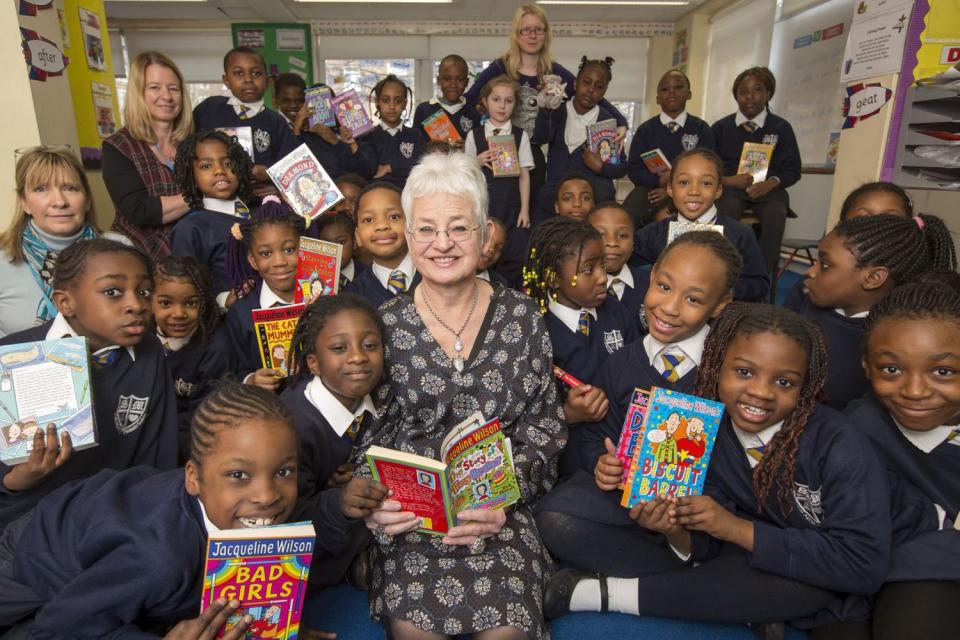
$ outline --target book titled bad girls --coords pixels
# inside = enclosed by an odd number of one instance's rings
[[[306,145],[302,144],[282,159],[267,169],[268,175],[282,193],[285,199],[296,213],[311,219],[318,217],[344,198],[332,179]]]
[[[376,127],[368,114],[361,99],[355,89],[349,89],[332,99],[332,105],[337,121],[341,127],[348,129],[355,138],[372,130]]]
[[[254,620],[246,633],[245,638],[265,638],[290,640],[300,637],[300,621],[315,540],[315,531],[311,522],[291,523],[293,524],[217,531],[210,532],[207,547],[201,607],[201,613],[220,598],[240,601],[240,607],[229,619],[217,637],[221,637],[249,614]]]
[[[475,413],[457,426],[445,437],[441,445],[441,462],[427,457],[376,446],[369,447],[367,459],[374,479],[388,486],[393,492],[392,498],[400,502],[403,510],[412,512],[419,517],[421,526],[417,531],[444,536],[458,521],[457,514],[466,509],[501,509],[517,502],[521,496],[514,468],[509,439],[504,436],[499,420],[486,421],[480,413]]]
[[[608,119],[587,125],[587,144],[590,151],[599,153],[601,160],[606,164],[616,165],[620,163],[620,158],[617,152],[617,145],[616,141],[617,133],[617,128],[616,121],[612,119]]]
[[[442,108],[435,113],[425,119],[422,124],[423,128],[431,141],[450,142],[461,140],[461,136],[446,112]]]
[[[650,398],[650,392],[636,387],[627,411],[617,448],[616,455],[622,466],[622,475],[619,488],[623,489],[625,485],[630,471],[630,467],[639,445],[642,441],[643,429]]]
[[[287,359],[294,331],[307,304],[301,303],[264,309],[257,309],[252,311],[252,319],[260,353],[261,362],[264,368],[281,370],[285,376],[288,372]]]
[[[51,423],[56,426],[58,434],[69,433],[74,450],[86,449],[98,445],[98,436],[92,410],[90,376],[86,340],[80,336],[0,346],[0,461],[11,466],[27,461],[33,446],[34,435]]]
[[[722,403],[670,390],[654,387],[651,391],[640,442],[636,446],[624,487],[621,504],[627,508],[658,497],[676,498],[701,494],[710,458],[724,411]]]
[[[499,135],[492,136],[487,139],[489,149],[493,152],[492,171],[494,177],[516,177],[520,175],[521,170],[517,146],[515,138],[511,135]]]
[[[336,119],[332,105],[332,92],[329,87],[322,85],[316,85],[307,89],[305,93],[305,101],[308,107],[314,112],[309,118],[308,125],[310,127],[320,124],[330,127],[336,125]]]
[[[334,295],[338,293],[342,245],[327,241],[306,237],[301,237],[298,255],[297,272],[296,276],[300,293],[297,298],[308,301],[318,295]]]
[[[738,174],[748,173],[752,175],[754,184],[765,180],[774,148],[773,144],[755,143],[746,142],[743,145],[737,171]]]

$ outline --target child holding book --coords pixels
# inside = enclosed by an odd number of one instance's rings
[[[754,67],[739,73],[733,84],[733,94],[738,106],[738,111],[723,118],[712,125],[716,148],[723,162],[723,193],[718,207],[727,215],[738,220],[747,207],[759,218],[761,225],[759,241],[768,274],[778,266],[780,246],[789,208],[789,199],[786,189],[800,180],[801,160],[796,138],[790,123],[769,111],[769,103],[775,92],[776,80],[767,67]],[[755,182],[751,173],[738,173],[743,144],[750,142],[773,145],[765,180]]]
[[[698,369],[705,356],[704,345],[711,330],[710,325],[731,301],[743,260],[734,246],[723,235],[710,231],[693,231],[681,236],[667,247],[652,269],[644,302],[644,310],[649,332],[644,338],[626,346],[608,359],[593,384],[609,397],[610,407],[603,420],[582,427],[581,470],[548,494],[538,506],[537,521],[545,544],[557,558],[578,568],[618,575],[636,575],[649,566],[647,556],[611,555],[607,549],[632,547],[637,538],[648,536],[630,518],[627,510],[620,506],[620,493],[614,491],[624,469],[615,454],[625,418],[636,388],[648,390],[655,386],[691,394],[696,384]]]
[[[469,72],[467,63],[461,55],[449,54],[440,61],[436,81],[440,92],[438,96],[417,105],[414,115],[414,128],[420,132],[425,142],[431,140],[423,122],[441,110],[447,116],[461,138],[451,143],[455,148],[463,148],[464,142],[476,123],[481,119],[475,107],[466,100],[464,93],[469,82]]]
[[[252,316],[252,310],[290,305],[296,301],[297,284],[296,273],[300,240],[305,228],[304,218],[296,214],[274,196],[268,196],[260,207],[252,212],[249,218],[241,221],[233,227],[228,259],[228,269],[232,290],[239,298],[226,314],[225,323],[234,371],[244,382],[275,391],[284,373],[278,369],[262,367]]]
[[[669,181],[669,167],[665,171],[653,172],[644,161],[643,155],[659,150],[671,167],[679,153],[698,147],[713,149],[715,145],[712,131],[708,123],[686,112],[686,103],[692,96],[689,78],[680,69],[670,69],[662,76],[658,83],[656,101],[662,112],[640,125],[635,132],[629,149],[627,174],[635,187],[623,203],[634,218],[634,223],[640,228],[654,221],[654,214],[668,206],[670,198],[666,191]]]
[[[208,391],[210,384],[232,369],[224,331],[219,330],[220,316],[208,272],[196,259],[188,256],[169,256],[156,265],[153,273],[154,289],[151,301],[157,337],[161,344],[173,379],[173,388],[176,396],[179,450],[182,461],[187,459],[190,423],[193,413]]]
[[[464,151],[468,156],[476,156],[482,166],[487,183],[489,198],[488,210],[490,218],[502,221],[507,229],[507,240],[501,260],[499,270],[510,283],[519,279],[526,248],[529,239],[530,215],[529,211],[530,171],[534,166],[529,137],[521,127],[512,124],[511,118],[518,97],[519,85],[505,74],[488,82],[481,91],[481,106],[488,117],[482,126],[478,126],[467,136]],[[516,154],[496,148],[496,139],[502,137],[511,138]],[[519,175],[507,176],[496,176],[494,170],[503,171],[508,163],[514,165]],[[492,139],[495,145],[491,147]]]
[[[339,291],[343,292],[348,284],[354,281],[361,271],[369,267],[355,259],[355,225],[352,217],[344,211],[334,211],[321,216],[315,220],[310,230],[310,234],[322,240],[336,243],[341,245],[341,255]]]
[[[306,83],[303,77],[294,73],[281,73],[276,78],[273,84],[273,91],[272,100],[274,110],[281,114],[292,129],[299,113],[305,104]]]
[[[819,242],[817,260],[806,273],[806,278],[789,293],[783,305],[820,324],[824,333],[830,356],[827,378],[824,387],[826,403],[839,410],[868,391],[869,386],[861,364],[861,339],[870,308],[896,287],[932,269],[955,271],[957,266],[956,252],[951,235],[944,222],[935,216],[920,213],[915,219],[891,215],[861,216],[842,221]]]
[[[561,178],[553,195],[554,205],[554,213],[559,216],[571,218],[575,220],[585,220],[588,214],[592,209],[596,200],[594,186],[590,179],[584,173],[574,171]]]
[[[171,470],[176,464],[176,405],[168,367],[159,343],[149,330],[152,269],[149,259],[138,249],[108,239],[78,240],[59,254],[53,280],[53,299],[59,314],[42,325],[6,336],[0,342],[5,345],[75,336],[86,338],[91,355],[90,390],[98,433],[98,446],[73,453],[68,433],[59,438],[52,427],[36,431],[30,460],[12,467],[0,463],[0,530],[29,510],[44,496],[69,481],[88,477],[105,468],[122,469],[137,465],[148,465]]]
[[[546,181],[540,192],[538,203],[540,218],[549,217],[550,199],[563,176],[575,170],[588,175],[594,189],[596,200],[615,200],[616,192],[613,181],[626,175],[626,160],[621,150],[614,150],[615,162],[603,162],[598,151],[590,151],[587,145],[589,134],[586,126],[614,118],[614,114],[600,105],[612,77],[611,66],[614,60],[608,57],[603,60],[589,60],[583,56],[574,87],[574,95],[560,107],[552,111],[542,110],[538,113],[532,141],[536,145],[549,144]]]
[[[524,267],[524,291],[539,304],[552,342],[554,364],[582,382],[593,383],[610,355],[622,349],[638,337],[636,324],[616,299],[608,299],[600,233],[586,222],[557,217],[540,224],[532,234],[528,259]],[[569,475],[581,466],[579,456],[581,430],[573,427],[580,423],[600,421],[606,413],[608,402],[603,391],[588,384],[581,384],[570,389],[564,405],[565,419],[571,427],[567,446],[560,458],[559,467],[561,476]]]
[[[349,173],[356,173],[367,176],[372,176],[376,168],[371,154],[362,152],[359,144],[346,126],[332,127],[319,122],[310,127],[309,120],[314,114],[309,104],[303,103],[292,124],[294,135],[307,146],[330,177],[336,180],[339,176]],[[331,98],[336,94],[330,89]]]
[[[250,127],[254,148],[252,174],[256,191],[273,191],[266,169],[294,150],[299,144],[285,118],[276,112],[266,108],[262,99],[267,87],[266,65],[261,55],[250,47],[240,46],[232,49],[224,56],[223,64],[224,72],[222,80],[231,93],[230,97],[218,96],[209,97],[196,106],[193,113],[195,126],[198,131],[223,127],[235,128]]]
[[[600,233],[604,249],[604,264],[607,275],[607,286],[608,294],[616,297],[627,310],[629,315],[645,333],[647,329],[642,325],[643,309],[643,300],[649,285],[649,272],[626,264],[633,252],[635,231],[632,217],[626,209],[614,201],[607,201],[598,204],[587,217],[587,222]]]
[[[505,225],[501,220],[494,218],[489,218],[493,225],[492,229],[483,245],[478,266],[477,277],[486,280],[492,284],[498,284],[502,286],[510,286],[506,279],[496,268],[502,255],[507,239],[507,233]]]
[[[708,337],[695,395],[723,402],[726,410],[710,461],[703,495],[679,497],[675,502],[658,499],[635,506],[629,515],[642,527],[660,535],[645,542],[636,538],[629,554],[647,563],[631,578],[614,578],[572,570],[563,570],[550,579],[545,594],[545,615],[552,618],[572,610],[614,611],[716,622],[769,624],[787,621],[804,629],[868,614],[869,596],[878,590],[886,572],[891,542],[888,480],[881,463],[846,417],[816,401],[826,374],[826,347],[818,327],[793,312],[765,304],[733,304],[724,311]]]
[[[406,234],[406,220],[401,203],[401,194],[398,188],[391,183],[379,181],[370,184],[358,195],[355,214],[356,226],[355,237],[357,249],[365,251],[372,261],[369,269],[364,270],[347,286],[346,290],[355,293],[368,300],[374,307],[378,307],[396,295],[413,291],[420,279],[408,250]]]
[[[949,637],[954,632],[953,619],[960,585],[956,562],[958,539],[955,523],[960,512],[960,447],[954,445],[960,424],[960,380],[954,372],[960,367],[960,276],[943,273],[898,288],[872,307],[865,326],[864,365],[873,391],[848,407],[847,414],[857,429],[871,441],[891,474],[893,531],[905,529],[913,534],[907,542],[893,546],[891,568],[874,602],[872,620],[858,624],[850,638]]]
[[[229,617],[239,617],[239,624],[222,637],[235,640],[243,637],[253,618],[242,614],[238,601],[219,600],[197,618],[201,595],[208,533],[220,529],[236,529],[311,520],[316,531],[315,554],[334,554],[344,547],[351,526],[380,506],[387,495],[386,487],[370,480],[354,479],[343,487],[298,500],[297,437],[290,414],[275,395],[255,387],[224,381],[202,402],[193,420],[187,468],[159,471],[143,465],[124,471],[107,470],[49,495],[4,532],[0,549],[0,584],[17,605],[4,609],[0,625],[17,625],[14,635],[60,639],[83,637],[156,637],[170,631],[169,638],[215,638]],[[305,637],[326,637],[330,635],[305,630]]]
[[[649,225],[637,231],[632,262],[638,265],[654,263],[672,236],[699,225],[721,226],[723,234],[737,247],[743,258],[743,268],[735,290],[735,299],[747,301],[764,301],[769,297],[770,287],[769,273],[753,230],[737,220],[726,215],[718,199],[726,188],[721,183],[723,167],[720,157],[709,149],[697,148],[679,155],[673,164],[667,189],[677,213],[668,218]]]
[[[419,130],[406,126],[404,122],[408,105],[413,97],[412,90],[397,76],[391,74],[377,82],[369,97],[376,103],[374,112],[381,124],[375,129],[361,138],[361,143],[374,168],[372,179],[387,181],[402,190],[410,171],[421,155],[423,140]]]
[[[872,215],[896,215],[909,218],[913,216],[913,204],[909,195],[899,186],[893,183],[881,181],[866,183],[850,192],[841,205],[840,221],[850,218]]]
[[[210,273],[217,302],[222,309],[228,308],[237,298],[232,294],[227,271],[227,250],[230,240],[230,229],[235,223],[249,216],[250,186],[250,158],[235,138],[219,131],[208,131],[193,132],[179,145],[175,165],[175,176],[179,189],[192,209],[173,229],[171,241],[173,255],[195,257]]]

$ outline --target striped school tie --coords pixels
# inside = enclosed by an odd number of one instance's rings
[[[235,200],[235,215],[244,219],[249,218],[249,209],[241,200]]]
[[[618,277],[613,277],[608,284],[607,290],[609,294],[616,295],[616,285],[623,283],[623,280]]]
[[[956,446],[960,446],[960,428],[956,428],[950,432],[945,440],[946,442]]]
[[[750,447],[745,449],[745,453],[751,458],[759,462],[763,459],[765,453],[766,445],[765,444],[755,447]]]
[[[666,125],[670,133],[673,134],[677,132],[681,127],[680,123],[673,121],[669,121]]]
[[[345,288],[349,282],[349,280],[345,275],[341,274],[339,276],[339,291],[343,292]]]
[[[751,121],[746,121],[738,126],[749,134],[754,133],[759,127],[755,122]]]
[[[245,105],[240,104],[238,107],[239,111],[238,116],[241,120],[248,120],[250,116],[249,115],[251,109]]]
[[[585,310],[581,310],[578,322],[577,329],[578,333],[588,336],[590,332],[590,313]]]
[[[342,437],[352,443],[356,441],[361,431],[362,425],[367,413],[366,410],[364,413],[356,417],[353,422]]]
[[[395,270],[390,275],[387,283],[388,287],[392,289],[394,293],[404,293],[407,289],[406,275],[401,270]]]
[[[669,354],[663,353],[665,354],[661,354],[661,359],[664,364],[664,374],[668,382],[677,382],[680,378],[678,368],[681,363],[685,361],[686,356]]]
[[[101,369],[114,363],[119,356],[120,348],[118,347],[108,351],[91,355],[91,361],[94,367],[98,369]]]

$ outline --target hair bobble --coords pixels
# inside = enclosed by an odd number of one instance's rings
[[[234,223],[230,229],[231,236],[236,240],[242,242],[243,240],[243,236],[241,228],[239,223]]]
[[[923,229],[925,225],[924,221],[920,215],[918,215],[913,217],[914,221],[921,230]]]
[[[273,202],[282,205],[283,203],[277,195],[272,194],[266,196],[262,198],[261,204],[265,204],[269,202]]]

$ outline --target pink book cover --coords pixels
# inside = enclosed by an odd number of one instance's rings
[[[337,120],[341,126],[349,129],[353,136],[357,137],[374,129],[375,125],[367,113],[363,103],[355,89],[349,89],[334,98],[331,102]]]
[[[650,395],[649,391],[637,388],[634,392],[630,405],[628,409],[619,441],[616,454],[623,467],[623,473],[621,479],[620,488],[624,487],[638,444],[642,441],[644,422],[649,403]]]

